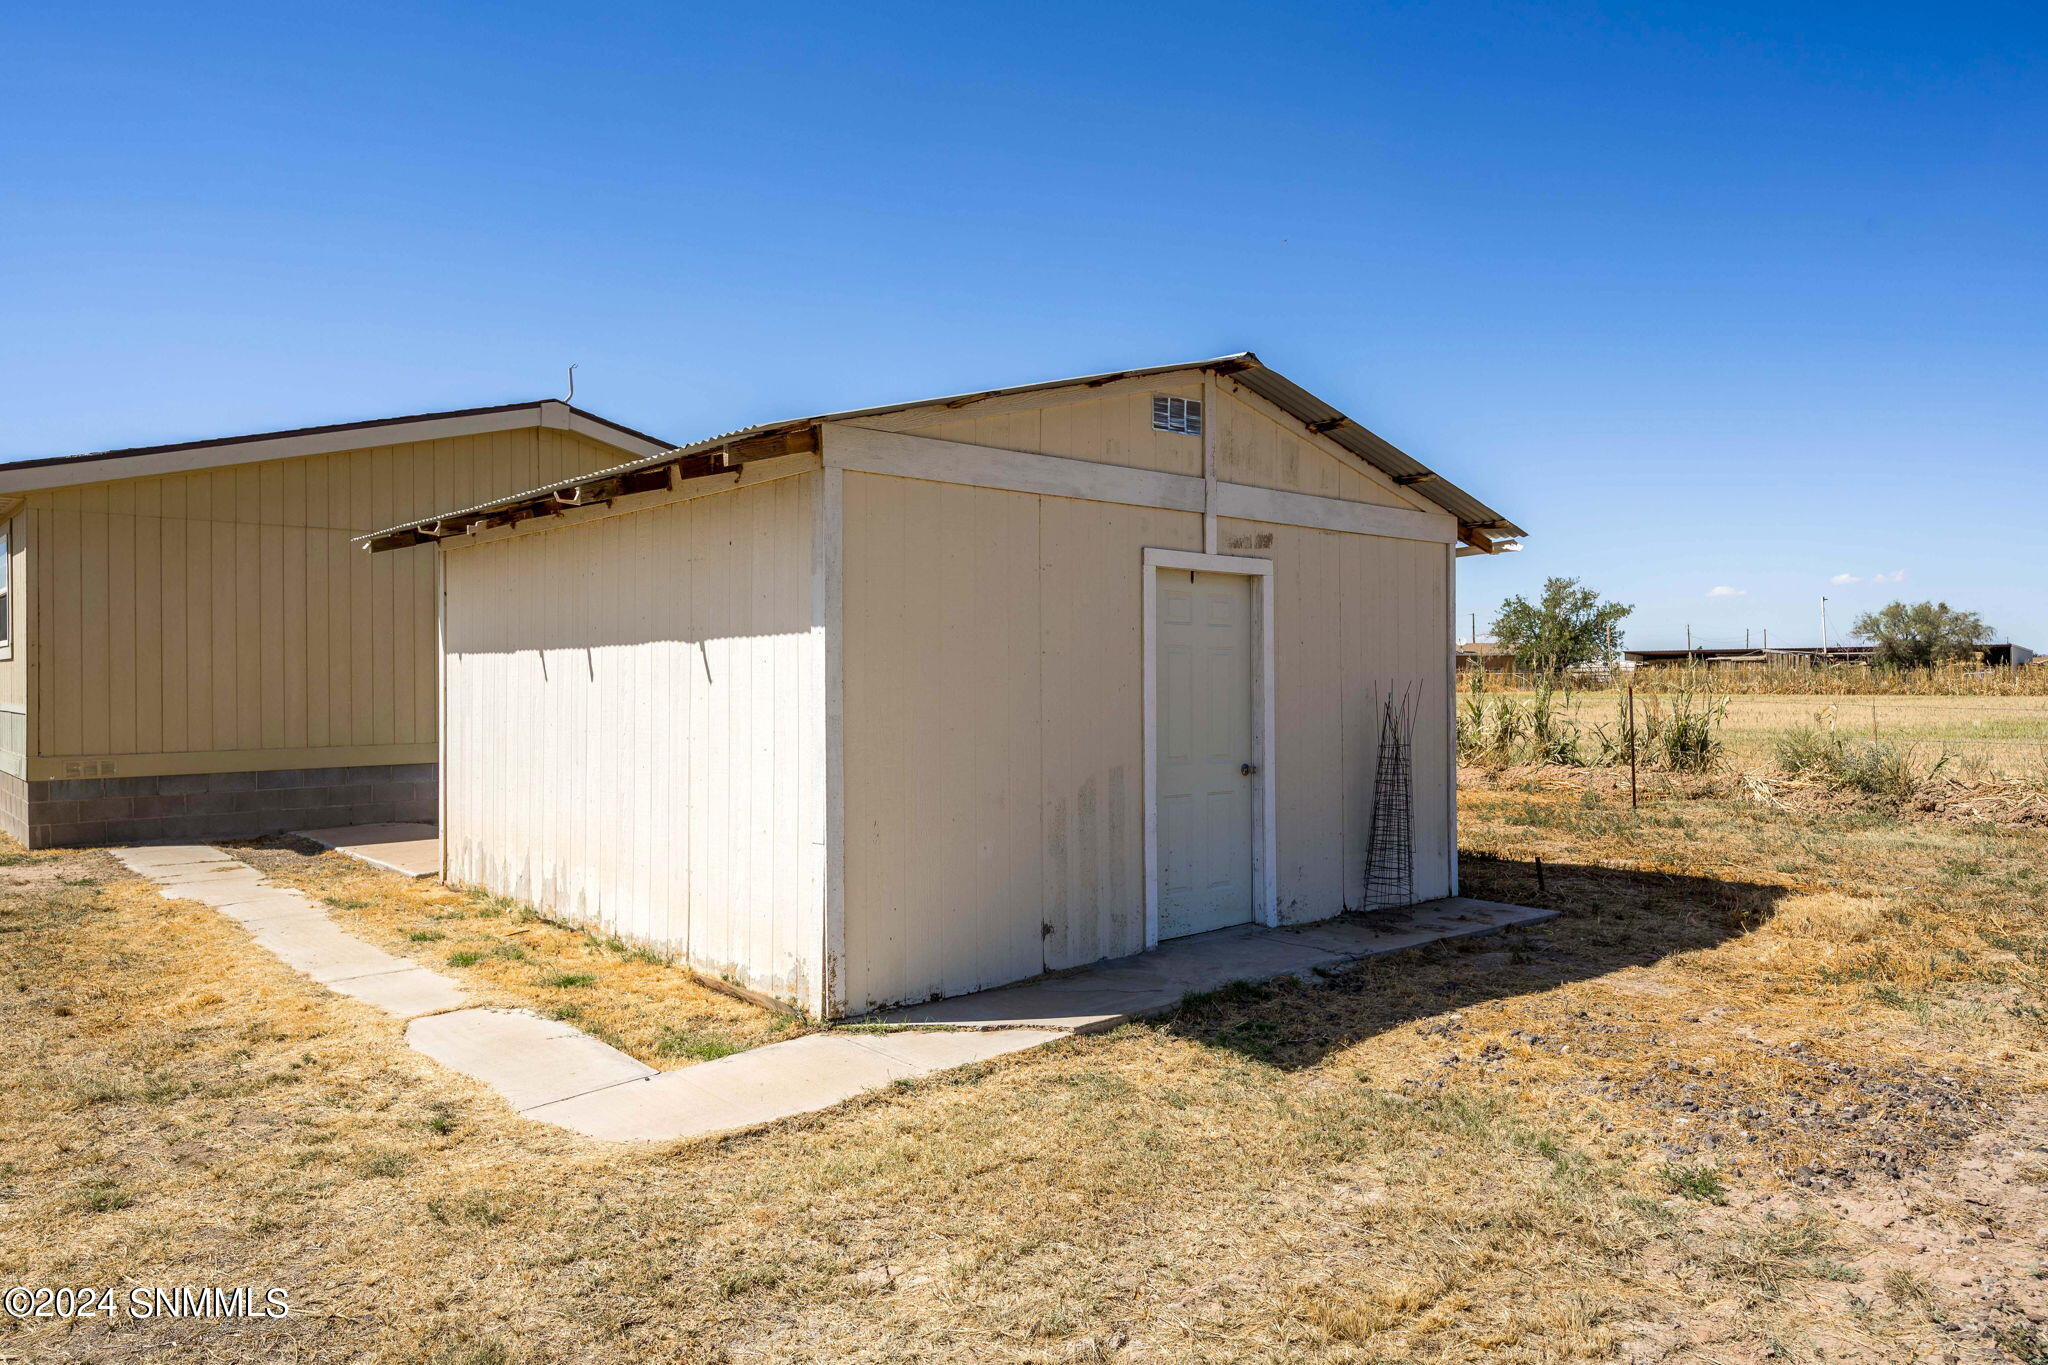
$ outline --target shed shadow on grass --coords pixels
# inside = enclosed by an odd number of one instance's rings
[[[1190,999],[1163,1025],[1168,1033],[1288,1071],[1313,1066],[1329,1055],[1393,1028],[1474,1005],[1524,995],[1713,947],[1765,923],[1790,888],[1608,867],[1545,863],[1540,876],[1535,863],[1468,853],[1461,858],[1462,893],[1473,898],[1558,910],[1559,919],[1483,937],[1447,941],[1359,962],[1314,982],[1238,983]]]

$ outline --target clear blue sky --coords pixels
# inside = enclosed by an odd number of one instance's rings
[[[0,457],[15,458],[556,395],[573,360],[581,404],[677,441],[784,415],[1250,349],[1531,528],[1523,555],[1462,564],[1461,609],[1480,613],[1561,573],[1637,604],[1632,644],[1739,643],[1746,625],[1787,643],[1811,640],[1823,591],[1841,618],[1899,595],[1976,607],[2005,634],[2048,651],[2041,517],[2048,500],[2048,271],[2048,17],[2025,4],[761,5],[485,6],[33,6],[10,16],[0,146],[0,385],[8,394]]]

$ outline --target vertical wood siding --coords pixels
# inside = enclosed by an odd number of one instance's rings
[[[1440,511],[1435,505],[1395,485],[1385,474],[1361,464],[1334,443],[1307,433],[1300,422],[1224,379],[1212,386],[1212,421],[1217,453],[1218,478],[1224,481],[1378,505]]]
[[[994,410],[933,422],[929,409],[862,419],[862,424],[895,430],[913,430],[919,435],[962,442],[1197,476],[1203,472],[1200,437],[1153,430],[1151,400],[1153,392],[1199,399],[1201,383],[1181,381],[1093,398],[1038,406],[1016,406],[1017,400],[979,405]]]
[[[1199,516],[863,474],[846,474],[845,548],[846,991],[850,1011],[953,994],[1143,949],[1142,549],[1200,549]],[[1416,899],[1449,894],[1452,854],[1448,809],[1449,612],[1444,545],[1223,519],[1224,548],[1275,560],[1278,899],[1283,922],[1314,921],[1361,905],[1381,705],[1389,692],[1411,696]]]
[[[943,418],[929,409],[859,418],[860,425],[974,444],[1199,476],[1203,471],[1200,437],[1153,430],[1151,398],[1155,394],[1199,398],[1204,387],[1197,381],[1141,383],[1119,382],[1100,396],[1030,406],[1028,396],[990,400]],[[1223,481],[1386,506],[1439,511],[1435,504],[1399,486],[1326,438],[1309,434],[1299,421],[1224,377],[1210,382],[1208,421],[1217,451],[1218,478]]]
[[[821,636],[812,629],[812,504],[821,475],[808,473],[760,485],[448,549],[444,558],[446,709],[443,834],[450,876],[537,904],[593,929],[657,948],[697,968],[795,1004],[815,1004],[822,950],[815,917],[803,914],[801,822],[806,771],[804,711]]]
[[[532,428],[42,491],[29,495],[35,529],[33,753],[40,756],[155,756],[149,772],[222,771],[242,766],[289,767],[295,751],[320,751],[321,766],[350,761],[334,751],[432,745],[435,735],[432,553],[366,555],[348,542],[366,531],[527,489],[621,460],[618,450],[561,430]]]
[[[1219,525],[1226,548],[1240,540],[1265,543],[1252,553],[1274,560],[1278,897],[1283,922],[1313,920],[1362,905],[1367,837],[1383,704],[1389,694],[1410,697],[1415,895],[1418,901],[1450,894],[1453,837],[1448,818],[1450,782],[1448,713],[1452,685],[1444,545],[1225,519]]]
[[[1146,545],[1199,550],[1198,515],[860,474],[845,475],[845,984],[849,1010],[960,993],[1144,947],[1141,551]]]

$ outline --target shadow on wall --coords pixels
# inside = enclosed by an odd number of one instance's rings
[[[1533,863],[1467,854],[1461,861],[1462,892],[1470,897],[1558,910],[1561,918],[1501,935],[1450,942],[1364,961],[1313,985],[1234,985],[1193,1000],[1167,1024],[1167,1032],[1286,1070],[1316,1065],[1327,1055],[1403,1025],[1483,1002],[1523,995],[1716,946],[1766,922],[1788,888],[1592,866],[1544,864],[1541,886]]]

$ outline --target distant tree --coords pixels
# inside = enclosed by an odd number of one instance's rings
[[[1864,614],[1853,623],[1851,633],[1874,643],[1873,663],[1897,667],[1922,667],[1966,657],[1974,646],[1990,641],[1992,631],[1977,614],[1954,609],[1942,602],[1905,603],[1896,601],[1875,612]]]
[[[1612,661],[1622,642],[1618,624],[1634,611],[1631,605],[1603,601],[1597,592],[1582,585],[1577,579],[1549,578],[1537,604],[1518,596],[1504,602],[1491,627],[1498,644],[1516,658],[1518,667],[1537,673],[1555,675],[1575,665]]]

